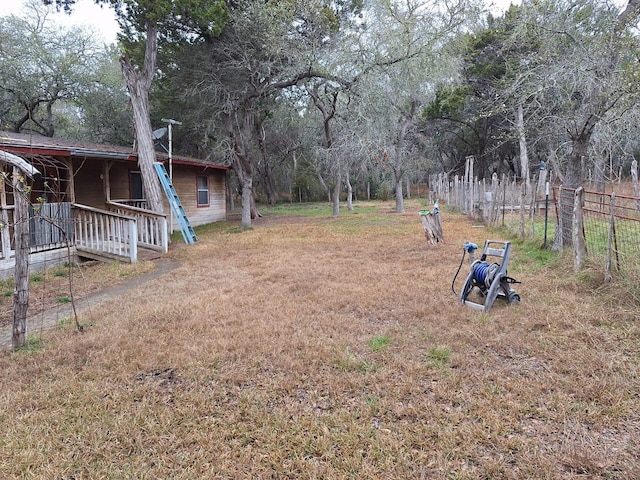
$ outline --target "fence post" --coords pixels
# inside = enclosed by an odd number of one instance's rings
[[[612,252],[614,240],[615,230],[615,195],[616,194],[612,193],[610,199],[610,217],[608,233],[607,244],[607,251],[605,267],[605,282],[610,282],[612,278],[611,272],[612,256]]]
[[[520,189],[520,200],[519,223],[519,238],[525,238],[525,206],[526,184],[523,182]]]
[[[584,234],[584,224],[582,207],[584,200],[584,191],[583,187],[578,187],[575,192],[573,211],[573,227],[572,236],[574,248],[574,271],[577,273],[582,269],[587,252],[586,251],[586,244]]]
[[[450,180],[448,174],[444,173],[443,174],[444,188],[446,203],[449,204],[451,200],[450,193],[450,187],[451,185]]]
[[[531,232],[530,234],[531,238],[535,238],[535,215],[537,210],[536,195],[536,190],[530,189],[530,193],[531,197],[529,206],[530,206],[529,216],[531,224]]]
[[[474,208],[475,202],[475,194],[477,189],[476,185],[476,181],[474,173],[474,158],[472,157],[470,161],[470,170],[469,187],[470,185],[469,194],[469,202],[468,215],[474,216],[475,214]]]

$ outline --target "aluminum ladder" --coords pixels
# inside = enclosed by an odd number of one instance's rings
[[[167,172],[162,162],[154,162],[154,166],[160,181],[168,200],[172,211],[177,220],[184,240],[186,244],[192,244],[197,241],[197,237],[193,229]]]

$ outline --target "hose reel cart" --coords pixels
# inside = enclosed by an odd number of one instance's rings
[[[486,311],[490,309],[497,298],[502,298],[511,304],[520,302],[520,296],[511,288],[511,284],[521,283],[507,275],[507,269],[511,246],[511,242],[506,241],[486,240],[480,259],[471,263],[470,272],[459,295],[459,299],[461,303],[477,310]],[[484,304],[474,302],[467,299],[474,289],[478,289],[480,296],[485,298]],[[466,243],[464,247],[465,253],[469,253],[472,259],[477,245]],[[493,263],[486,261],[490,257],[494,257],[500,260]]]

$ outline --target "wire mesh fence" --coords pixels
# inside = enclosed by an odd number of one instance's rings
[[[576,234],[581,235],[584,241],[586,255],[592,263],[602,264],[607,276],[615,272],[640,279],[640,197],[563,187],[558,187],[553,191],[559,214],[557,220],[562,232],[561,237],[565,239],[571,238],[571,245],[575,242]],[[577,220],[575,212],[577,207],[581,211]]]
[[[513,179],[505,176],[487,181],[454,176],[450,179],[445,173],[430,177],[429,193],[433,200],[440,199],[455,209],[486,225],[502,227],[521,238],[535,239],[542,246],[558,249],[572,249],[577,263],[583,264],[582,254],[592,264],[601,264],[607,278],[616,272],[632,279],[640,279],[640,196],[579,189],[579,198],[576,204],[577,189],[559,186],[549,190],[541,177],[527,188]]]

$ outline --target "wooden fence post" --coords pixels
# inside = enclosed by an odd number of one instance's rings
[[[519,214],[519,238],[525,238],[525,208],[526,184],[523,182],[520,187],[520,204],[519,209],[520,207]]]
[[[531,225],[531,229],[530,234],[531,238],[535,238],[535,216],[537,209],[536,195],[536,191],[530,188],[530,200],[529,205],[530,209],[529,214],[529,218]]]
[[[469,158],[469,195],[467,199],[469,202],[469,206],[467,210],[467,215],[473,216],[475,212],[473,208],[475,201],[475,176],[473,170],[473,163],[476,161],[472,154]]]
[[[23,172],[14,166],[13,173],[14,205],[15,205],[14,216],[15,269],[14,275],[15,279],[13,316],[12,347],[17,348],[23,347],[26,343],[26,320],[29,303],[29,213],[26,186]]]
[[[501,202],[501,194],[500,186],[497,173],[494,172],[492,176],[492,182],[491,186],[492,196],[492,201],[489,222],[492,225],[497,225],[498,221]]]
[[[583,267],[587,252],[586,249],[586,243],[584,233],[584,223],[582,207],[584,200],[584,191],[583,187],[579,187],[575,192],[573,211],[573,226],[572,237],[574,248],[574,270],[577,274]]]

